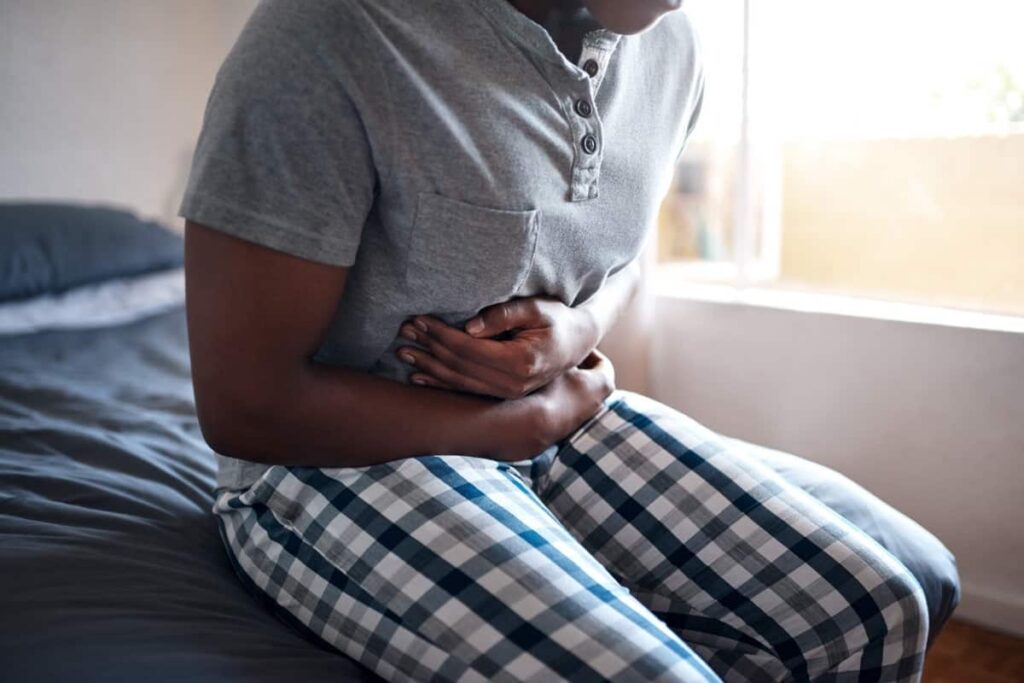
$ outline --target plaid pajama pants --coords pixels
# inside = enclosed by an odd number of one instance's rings
[[[240,576],[316,637],[389,680],[493,681],[915,681],[921,675],[929,617],[920,585],[899,561],[848,521],[744,453],[738,447],[669,407],[637,394],[617,390],[602,411],[565,442],[528,465],[461,456],[408,458],[370,467],[329,469],[274,466],[248,490],[219,492],[215,505],[226,545]]]

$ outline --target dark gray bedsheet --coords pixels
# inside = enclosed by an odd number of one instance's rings
[[[351,661],[310,644],[273,617],[238,583],[223,552],[211,509],[215,461],[199,435],[193,409],[183,313],[181,309],[136,323],[107,329],[0,337],[0,679],[13,681],[90,680],[342,681],[371,679]]]

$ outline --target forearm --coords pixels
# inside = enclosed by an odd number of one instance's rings
[[[593,348],[597,346],[614,324],[632,298],[639,280],[640,269],[638,260],[634,260],[627,266],[609,277],[604,286],[590,299],[576,309],[585,314],[588,321],[589,333]]]
[[[540,396],[504,401],[403,384],[350,369],[329,367],[310,362],[304,367],[265,381],[274,391],[248,391],[249,396],[213,398],[220,410],[205,410],[204,434],[216,450],[226,455],[273,464],[332,467],[352,467],[429,454],[460,454],[504,459],[518,447],[529,458],[532,443],[538,453],[545,447],[543,430],[537,429],[547,407]]]

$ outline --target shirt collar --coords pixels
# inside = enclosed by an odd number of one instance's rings
[[[488,17],[496,29],[504,33],[517,43],[549,61],[578,70],[578,66],[569,61],[557,46],[546,29],[515,8],[508,0],[470,0],[473,4]],[[613,51],[623,36],[619,34],[602,28],[586,33],[585,44],[602,50]]]

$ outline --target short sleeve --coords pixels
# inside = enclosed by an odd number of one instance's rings
[[[318,38],[317,16],[301,3],[261,2],[219,71],[205,111],[204,120],[179,214],[186,219],[298,257],[343,267],[354,263],[366,218],[373,203],[376,173],[367,136],[359,111],[347,93],[345,79],[336,67],[339,61]]]
[[[687,122],[682,143],[679,147],[676,157],[676,163],[678,163],[686,148],[699,120],[701,112],[703,106],[705,87],[703,72],[699,72],[695,89],[695,94],[694,101]]]

